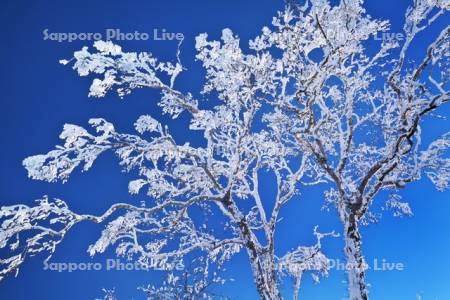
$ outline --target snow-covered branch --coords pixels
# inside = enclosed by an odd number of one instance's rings
[[[18,253],[2,261],[1,276],[17,269],[27,255],[43,252],[52,253],[70,228],[82,221],[106,224],[98,241],[89,247],[90,254],[102,253],[114,244],[117,255],[133,258],[145,265],[151,265],[154,260],[163,261],[169,268],[193,251],[205,251],[210,262],[222,264],[242,249],[247,252],[257,289],[262,299],[282,299],[279,284],[280,272],[296,277],[298,290],[303,269],[298,266],[305,262],[308,270],[315,267],[325,275],[327,267],[326,259],[320,248],[323,235],[315,231],[318,241],[314,247],[299,247],[278,260],[275,233],[287,203],[298,198],[300,188],[329,182],[333,185],[325,194],[326,202],[336,208],[343,224],[347,261],[357,266],[348,273],[350,300],[368,299],[359,225],[373,215],[370,207],[382,190],[390,190],[395,195],[386,200],[383,207],[395,210],[394,214],[413,215],[408,203],[399,201],[396,191],[426,174],[440,190],[448,188],[450,175],[448,152],[450,135],[446,134],[425,147],[422,142],[422,124],[449,102],[450,27],[442,29],[417,64],[408,59],[409,50],[420,35],[449,12],[448,0],[417,0],[406,13],[405,42],[382,41],[376,53],[367,52],[366,42],[389,30],[389,21],[370,18],[360,0],[347,0],[333,6],[328,0],[311,0],[289,6],[274,17],[271,26],[263,27],[261,34],[249,42],[249,51],[242,50],[240,38],[229,29],[223,29],[220,41],[210,40],[205,32],[196,38],[197,58],[205,68],[206,76],[201,93],[208,105],[198,102],[192,94],[176,90],[176,78],[183,70],[178,50],[175,63],[158,61],[151,53],[126,52],[112,42],[96,41],[92,53],[87,46],[74,53],[74,59],[60,61],[65,65],[71,64],[80,76],[94,77],[88,95],[101,98],[114,89],[121,98],[137,88],[151,88],[161,92],[158,104],[164,112],[175,118],[185,112],[190,119],[189,128],[204,134],[199,147],[179,143],[171,134],[169,128],[147,114],[135,121],[136,134],[118,133],[110,122],[99,118],[89,120],[93,130],[66,123],[60,137],[64,143],[47,153],[28,157],[23,162],[30,178],[49,182],[66,181],[78,167],[88,171],[99,155],[107,151],[115,152],[122,167],[136,177],[128,184],[131,195],[146,191],[151,200],[139,207],[124,203],[113,204],[102,216],[75,214],[60,199],[50,203],[45,197],[35,208],[22,205],[1,208],[0,213],[1,222],[0,245]],[[262,194],[260,188],[266,179],[263,174],[272,174],[276,182],[276,195],[271,199]],[[218,223],[222,232],[211,230]],[[200,218],[193,210],[201,211]]]

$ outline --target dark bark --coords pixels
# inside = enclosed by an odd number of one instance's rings
[[[273,250],[268,252],[258,246],[256,239],[245,217],[241,213],[231,198],[231,191],[229,190],[225,195],[225,197],[221,200],[224,206],[234,218],[241,218],[237,224],[242,238],[245,242],[245,247],[249,256],[253,274],[258,293],[263,300],[279,300],[283,299],[278,288],[278,284],[276,276],[275,264]]]
[[[344,224],[345,228],[345,253],[347,261],[347,268],[349,296],[349,300],[368,300],[368,292],[365,280],[365,272],[367,268],[367,265],[362,254],[361,244],[361,236],[359,232],[358,223],[355,219],[354,215],[350,215]]]

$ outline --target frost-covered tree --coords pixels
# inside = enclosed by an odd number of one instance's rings
[[[119,202],[100,216],[78,214],[70,210],[64,201],[43,199],[34,207],[19,205],[1,208],[0,248],[9,246],[14,255],[1,261],[0,276],[18,269],[26,256],[45,251],[51,255],[71,226],[83,221],[107,224],[99,240],[88,248],[92,256],[114,245],[117,255],[134,259],[147,266],[156,264],[171,270],[193,251],[204,251],[211,262],[223,263],[242,249],[247,252],[257,289],[262,299],[281,299],[280,286],[281,278],[287,275],[294,278],[297,292],[303,271],[312,269],[326,274],[328,262],[320,249],[321,234],[316,233],[319,242],[314,246],[298,248],[288,253],[278,253],[274,238],[284,205],[297,197],[299,189],[324,182],[329,188],[325,194],[326,202],[336,208],[344,226],[345,254],[352,267],[348,272],[349,296],[351,300],[368,298],[359,226],[374,218],[370,208],[378,192],[389,189],[395,191],[425,174],[442,190],[448,187],[450,176],[450,159],[446,158],[450,140],[450,133],[424,147],[421,142],[421,122],[448,101],[449,57],[449,26],[443,29],[419,62],[406,59],[415,38],[449,10],[449,1],[431,0],[416,0],[406,14],[405,40],[401,43],[391,40],[381,42],[375,54],[368,45],[378,34],[389,30],[389,22],[373,19],[366,13],[360,0],[343,0],[335,7],[325,0],[312,0],[289,6],[274,18],[271,27],[263,27],[261,35],[250,41],[248,54],[241,50],[239,38],[228,29],[223,29],[221,41],[210,41],[205,33],[196,38],[197,57],[207,72],[202,94],[208,103],[175,88],[176,78],[184,70],[178,55],[175,63],[160,62],[149,53],[124,52],[120,47],[109,42],[97,41],[93,52],[86,47],[76,52],[72,60],[62,60],[61,64],[71,64],[80,76],[95,75],[88,95],[101,98],[114,89],[122,98],[136,88],[151,88],[161,91],[159,105],[164,112],[176,119],[181,113],[190,115],[190,129],[203,132],[204,145],[200,147],[177,143],[168,129],[148,114],[141,117],[134,124],[139,135],[118,133],[112,124],[103,119],[90,119],[93,132],[76,125],[66,124],[60,137],[65,143],[46,154],[29,157],[23,161],[31,179],[51,181],[66,181],[77,166],[87,171],[99,155],[107,150],[116,153],[124,170],[137,172],[138,177],[129,184],[129,193],[134,194],[145,188],[150,198],[142,207]],[[261,195],[259,186],[263,181],[263,171],[274,173],[278,193],[273,200]],[[384,203],[398,213],[412,214],[408,205],[395,194]],[[219,231],[214,225],[221,217],[224,223]]]
[[[169,272],[167,277],[161,285],[156,285],[152,284],[145,287],[141,288],[146,294],[148,300],[169,300],[174,299],[181,300],[204,299],[210,300],[215,299],[227,300],[228,298],[214,291],[215,286],[224,284],[227,280],[219,274],[226,270],[223,270],[219,264],[219,268],[215,268],[211,265],[211,261],[207,258],[203,257],[197,257],[187,262],[186,268],[179,270],[173,270]],[[233,280],[229,278],[228,280]]]
[[[80,166],[87,172],[99,155],[107,151],[115,152],[126,171],[137,171],[137,178],[129,183],[129,193],[136,194],[145,188],[150,199],[143,207],[125,203],[116,203],[101,216],[74,213],[63,200],[40,199],[37,206],[16,205],[2,208],[0,214],[2,230],[0,237],[0,247],[9,246],[14,254],[1,261],[1,276],[18,269],[27,256],[43,252],[53,253],[71,227],[81,222],[107,223],[100,238],[88,250],[91,255],[104,252],[108,247],[114,246],[118,256],[134,259],[145,266],[163,268],[169,271],[184,263],[182,258],[194,251],[204,251],[211,262],[222,264],[243,248],[247,253],[258,292],[263,299],[280,299],[279,282],[282,274],[291,272],[293,264],[302,266],[302,247],[291,253],[277,253],[274,236],[284,205],[296,197],[300,183],[311,184],[316,181],[315,170],[307,165],[309,153],[303,154],[297,145],[283,142],[283,134],[276,125],[261,127],[265,97],[275,98],[282,92],[277,85],[284,68],[275,62],[269,53],[244,54],[239,47],[239,39],[228,29],[224,29],[221,42],[208,40],[205,33],[196,39],[197,57],[206,69],[207,77],[202,93],[220,98],[216,104],[212,99],[205,109],[195,97],[175,89],[176,76],[183,70],[179,58],[175,64],[160,62],[149,53],[124,52],[120,47],[109,42],[97,41],[93,53],[86,47],[75,53],[72,61],[62,60],[63,64],[73,63],[73,67],[82,77],[91,74],[102,76],[93,80],[89,95],[102,98],[108,90],[115,89],[122,97],[136,88],[145,87],[160,90],[162,95],[159,104],[164,112],[176,119],[182,112],[191,115],[190,129],[203,131],[204,146],[198,147],[177,143],[168,129],[149,115],[141,116],[134,124],[139,135],[118,133],[112,124],[103,119],[90,119],[93,132],[76,125],[66,124],[60,137],[65,143],[46,154],[29,157],[23,163],[31,178],[50,182],[67,180],[76,167]],[[277,192],[274,200],[262,196],[260,186],[264,172],[272,172],[277,182]],[[318,247],[314,247],[316,254],[308,259],[307,264],[321,266],[319,272],[325,273],[328,263]],[[222,220],[220,231],[216,223]]]
[[[317,229],[317,225],[314,229],[314,234],[317,239],[316,245],[305,247],[306,246],[301,246],[285,255],[286,256],[279,258],[278,267],[282,275],[290,277],[293,279],[293,299],[298,300],[303,274],[307,271],[312,271],[312,278],[315,283],[320,283],[320,276],[327,276],[329,269],[329,259],[321,252],[321,240],[326,236],[338,237],[339,235],[334,232],[326,233],[320,233]]]
[[[209,258],[200,256],[192,258],[191,260],[187,259],[187,266],[179,270],[175,269],[168,271],[165,280],[161,283],[154,283],[144,287],[138,288],[144,292],[148,300],[185,300],[204,299],[209,300],[216,299],[227,300],[228,298],[214,291],[215,286],[222,285],[228,280],[223,278],[220,273],[226,271],[220,267],[211,265]],[[117,300],[115,289],[103,289],[103,298],[98,300]]]
[[[394,215],[413,214],[407,202],[402,202],[398,190],[403,188],[409,183],[420,179],[423,174],[427,175],[439,190],[448,189],[450,179],[450,131],[427,145],[422,143],[422,122],[433,117],[433,113],[449,101],[450,26],[444,27],[420,58],[408,58],[415,40],[444,15],[448,17],[450,1],[416,0],[405,14],[404,41],[384,40],[374,54],[368,45],[379,39],[379,34],[389,29],[389,22],[371,19],[365,12],[362,0],[343,0],[334,8],[326,1],[311,1],[287,11],[274,20],[274,29],[264,28],[263,34],[253,42],[253,48],[260,53],[270,53],[281,49],[282,57],[275,62],[280,66],[282,96],[269,100],[275,109],[267,118],[277,125],[285,140],[295,143],[301,148],[301,153],[309,153],[307,165],[316,172],[317,179],[322,178],[333,185],[324,195],[328,204],[336,208],[344,226],[345,252],[349,269],[348,273],[349,299],[369,299],[365,279],[366,266],[361,247],[360,225],[368,223],[377,217],[370,209],[380,191],[391,191],[391,196],[384,202],[384,207],[394,209]]]

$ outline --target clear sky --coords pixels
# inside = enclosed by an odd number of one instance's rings
[[[263,0],[192,1],[180,0],[153,1],[147,0],[126,1],[88,0],[67,1],[49,0],[16,0],[2,2],[0,12],[1,59],[0,80],[0,127],[2,131],[0,153],[0,205],[31,203],[45,194],[66,200],[76,212],[102,213],[113,202],[124,201],[138,203],[142,198],[128,196],[127,187],[130,176],[123,173],[112,154],[103,155],[86,174],[76,171],[67,184],[38,182],[29,179],[21,163],[26,156],[47,152],[60,142],[58,136],[65,122],[85,126],[90,118],[101,117],[113,122],[120,132],[133,132],[132,126],[137,117],[144,114],[151,114],[169,126],[179,142],[200,143],[198,134],[194,135],[186,129],[187,120],[185,116],[179,121],[173,121],[162,115],[156,104],[159,94],[148,90],[137,91],[122,101],[114,93],[99,101],[87,98],[90,79],[78,77],[73,70],[58,64],[58,59],[69,58],[84,45],[92,46],[90,41],[58,42],[44,39],[44,32],[97,32],[104,35],[106,29],[119,29],[123,32],[142,32],[152,36],[155,29],[184,34],[182,60],[188,69],[179,79],[179,89],[197,93],[201,87],[203,73],[198,62],[194,60],[194,39],[197,34],[207,31],[212,38],[219,38],[223,27],[231,28],[241,39],[243,45],[260,32],[261,27],[270,23],[272,17],[283,5],[283,1]],[[414,299],[418,293],[425,299],[450,299],[450,192],[440,193],[426,179],[408,187],[403,193],[405,199],[410,201],[415,217],[398,219],[386,213],[379,223],[363,229],[363,249],[370,266],[375,259],[404,264],[404,271],[368,271],[371,299],[393,300]],[[43,256],[27,260],[17,278],[10,277],[0,284],[0,299],[28,300],[33,299],[93,299],[101,296],[101,287],[116,287],[120,300],[145,298],[136,288],[156,280],[162,274],[141,272],[101,271],[62,273],[43,270]],[[277,239],[280,251],[313,243],[312,229],[317,223],[323,231],[342,229],[336,213],[321,211],[323,186],[308,190],[287,209],[288,214],[278,233]],[[51,262],[103,262],[112,257],[111,253],[91,259],[86,252],[87,247],[99,236],[102,227],[83,224],[73,229],[57,250]],[[343,299],[346,294],[345,275],[343,271],[334,270],[318,285],[314,285],[308,275],[303,282],[302,299]],[[257,299],[246,256],[242,253],[229,266],[229,274],[236,280],[227,285],[223,293],[235,299]],[[392,20],[392,32],[400,32],[404,12],[410,0],[370,0],[366,5],[369,15]],[[176,41],[150,41],[126,41],[118,42],[127,51],[150,51],[162,59],[174,60]],[[342,239],[324,240],[324,250],[328,256],[344,261]],[[449,130],[449,121],[429,121],[424,126],[425,137],[430,138]],[[415,45],[413,56],[423,54],[425,44],[436,36],[437,31],[433,29],[420,36],[421,42]],[[440,113],[450,117],[450,109],[446,107]],[[272,183],[266,182],[268,194]],[[449,21],[447,16],[439,25]]]

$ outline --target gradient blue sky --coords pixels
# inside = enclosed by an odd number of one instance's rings
[[[88,173],[75,172],[67,184],[52,184],[29,180],[20,163],[27,156],[46,152],[59,143],[58,136],[64,123],[86,125],[89,118],[102,117],[114,123],[119,131],[131,132],[134,121],[142,114],[150,114],[168,124],[179,142],[198,140],[186,127],[186,117],[174,122],[161,114],[156,104],[158,93],[141,89],[122,101],[112,94],[101,100],[92,100],[87,97],[90,80],[78,77],[71,69],[58,64],[59,59],[71,57],[72,53],[91,42],[76,41],[71,43],[43,40],[43,30],[48,28],[50,32],[104,32],[108,28],[117,28],[124,32],[140,31],[151,34],[155,29],[184,33],[182,60],[189,70],[180,77],[179,89],[198,92],[201,87],[203,73],[198,62],[193,59],[195,35],[207,31],[212,38],[218,38],[223,28],[228,27],[241,37],[242,44],[259,33],[262,26],[270,23],[272,17],[283,5],[282,1],[264,0],[192,1],[178,0],[156,1],[98,1],[17,0],[2,2],[0,12],[1,59],[0,80],[0,126],[2,133],[0,152],[0,205],[31,202],[45,194],[67,200],[76,212],[101,213],[113,202],[128,201],[138,204],[141,198],[127,195],[127,186],[130,176],[122,173],[116,159],[110,154],[102,156]],[[415,214],[413,218],[397,219],[386,213],[379,223],[363,229],[364,252],[369,263],[375,258],[404,263],[405,271],[376,272],[370,270],[368,277],[371,299],[391,300],[415,299],[416,294],[422,294],[424,299],[450,299],[450,192],[438,193],[428,180],[410,185],[403,193],[405,199],[410,201]],[[24,264],[17,278],[10,277],[0,284],[0,299],[28,300],[33,299],[93,299],[101,296],[101,287],[116,287],[120,300],[145,298],[135,287],[155,281],[161,275],[142,272],[86,272],[60,273],[43,270],[42,257],[35,257]],[[341,229],[336,212],[321,212],[323,186],[304,191],[301,198],[290,205],[287,216],[278,233],[279,248],[287,250],[300,244],[308,245],[314,242],[312,231],[314,225],[319,223],[321,230]],[[97,238],[102,227],[84,224],[71,231],[53,258],[52,262],[103,262],[111,256],[105,255],[92,259],[86,253],[87,246]],[[302,299],[342,299],[346,296],[345,275],[344,271],[334,271],[318,285],[314,285],[309,277],[304,277]],[[236,279],[222,290],[235,299],[257,299],[246,256],[242,253],[229,266],[229,274]],[[368,12],[373,16],[391,20],[394,32],[399,32],[403,21],[403,14],[410,1],[402,0],[365,1]],[[175,41],[120,41],[126,51],[151,51],[158,57],[173,60],[176,47]],[[423,126],[428,140],[449,129],[448,121],[430,121]],[[331,257],[343,259],[341,239],[325,240],[325,251]],[[434,29],[421,36],[422,40],[414,48],[413,56],[421,54],[425,45],[437,34]],[[450,117],[448,106],[440,113]],[[267,181],[267,192],[273,189]]]

